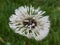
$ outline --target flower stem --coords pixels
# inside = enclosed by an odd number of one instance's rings
[[[25,45],[30,45],[29,39],[27,37],[25,40]]]

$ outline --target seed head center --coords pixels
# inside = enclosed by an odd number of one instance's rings
[[[35,28],[36,25],[37,27],[37,23],[34,19],[30,18],[28,18],[23,21],[23,25],[29,28]]]

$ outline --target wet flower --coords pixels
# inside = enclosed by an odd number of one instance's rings
[[[34,7],[30,6],[31,7],[23,6],[25,7],[22,6],[20,7],[19,8],[15,10],[15,14],[11,14],[13,15],[8,19],[10,20],[9,24],[10,28],[11,28],[17,33],[21,35],[25,36],[29,38],[33,38],[37,40],[38,41],[43,39],[48,35],[50,26],[49,16],[44,16],[42,15],[46,12],[45,11],[41,11],[40,8],[34,9]]]

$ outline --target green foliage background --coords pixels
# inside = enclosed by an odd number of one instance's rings
[[[60,45],[60,0],[0,0],[0,39],[1,37],[0,41],[0,45],[24,45],[25,41],[26,41],[26,37],[20,35],[15,33],[15,32],[12,31],[12,28],[11,30],[8,24],[9,22],[9,17],[12,16],[10,15],[14,13],[15,9],[19,8],[18,7],[26,5],[29,6],[29,4],[33,5],[35,8],[40,7],[41,7],[41,9],[46,11],[46,15],[50,15],[49,16],[51,22],[51,26],[50,31],[48,35],[45,39],[41,41],[37,41],[33,39],[29,39],[29,43],[28,41],[29,44],[27,45]]]

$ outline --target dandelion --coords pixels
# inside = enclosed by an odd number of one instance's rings
[[[15,14],[12,14],[12,16],[10,16],[9,20],[10,20],[9,24],[10,28],[14,30],[16,34],[17,33],[21,35],[26,36],[28,38],[33,38],[37,40],[38,41],[43,39],[48,35],[50,26],[49,16],[44,16],[42,15],[46,12],[39,9],[41,8],[34,9],[34,7],[30,6],[31,7],[23,6],[25,7],[22,6],[20,7],[19,8],[15,10]]]

